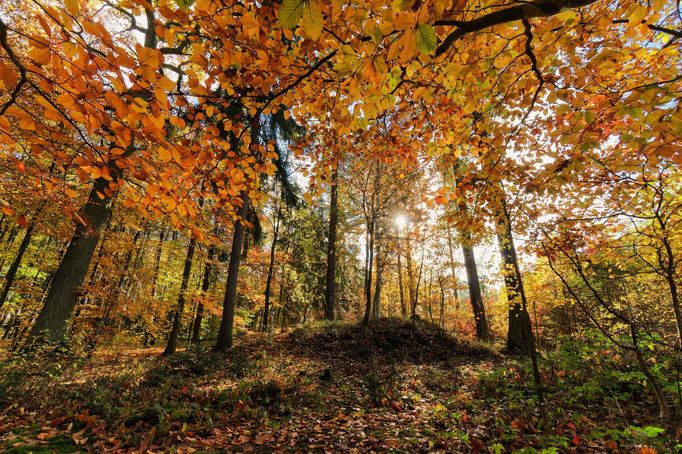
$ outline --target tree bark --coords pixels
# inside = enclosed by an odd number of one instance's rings
[[[373,297],[373,315],[375,319],[379,318],[380,314],[380,304],[382,285],[383,264],[381,254],[381,250],[380,243],[378,241],[376,251],[376,270],[375,289]]]
[[[156,297],[157,293],[157,289],[158,277],[160,267],[160,263],[165,235],[166,233],[165,229],[162,228],[159,233],[159,239],[155,256],[153,276],[152,279],[152,297]]]
[[[206,293],[209,290],[214,267],[212,262],[214,258],[216,251],[215,245],[211,245],[208,250],[207,257],[207,261],[204,270],[204,274],[201,289],[203,297]],[[204,304],[200,301],[197,306],[196,314],[192,329],[191,343],[198,344],[200,340],[202,321],[203,323]]]
[[[402,271],[401,260],[401,253],[399,249],[398,254],[398,275],[399,291],[401,310],[401,315],[403,319],[407,318],[407,307],[406,305],[403,285]]]
[[[216,343],[214,346],[214,351],[223,351],[232,347],[233,341],[233,330],[235,306],[237,293],[238,276],[244,239],[245,227],[243,223],[247,216],[249,200],[247,193],[242,193],[241,197],[242,201],[242,205],[238,211],[239,219],[235,222],[226,285],[221,322]]]
[[[102,324],[105,326],[109,326],[112,309],[114,308],[122,287],[123,287],[125,280],[128,275],[128,271],[130,267],[132,256],[142,231],[139,228],[135,233],[133,237],[131,246],[126,253],[123,264],[123,268],[115,286],[111,290],[103,306],[104,312],[102,319]]]
[[[487,320],[480,287],[480,283],[475,260],[473,247],[471,244],[471,235],[467,232],[462,232],[462,248],[469,291],[471,305],[475,319],[476,332],[478,340],[490,340],[492,336]]]
[[[456,307],[458,310],[460,307],[458,286],[458,283],[454,258],[454,251],[452,235],[449,223],[447,224],[446,229],[447,230],[448,244],[451,271],[453,283],[453,287]]]
[[[526,309],[527,302],[514,244],[510,219],[504,203],[497,221],[497,237],[500,251],[507,298],[509,306],[508,313],[508,329],[506,345],[507,349],[510,353],[532,354],[534,350],[534,339],[529,315]]]
[[[533,375],[539,402],[544,400],[537,358],[536,344],[527,307],[527,302],[513,238],[511,220],[504,200],[502,200],[500,217],[498,217],[498,239],[500,250],[509,307],[509,314],[507,344],[507,351],[512,352],[519,352],[530,356]]]
[[[337,254],[336,248],[337,236],[338,212],[338,165],[333,169],[330,193],[330,203],[329,226],[327,256],[326,284],[325,297],[325,320],[333,320],[336,294],[336,276]]]
[[[104,194],[104,190],[108,185],[108,180],[99,177],[94,184],[80,217],[89,225],[79,222],[76,226],[75,232],[63,257],[58,268],[53,276],[45,302],[29,335],[29,342],[44,334],[48,340],[60,342],[65,339],[67,332],[67,325],[77,300],[100,236],[101,229],[111,214],[110,197],[101,198],[99,194]]]
[[[190,239],[185,259],[181,284],[178,300],[173,316],[173,321],[167,344],[163,354],[166,355],[172,354],[176,352],[181,325],[185,302],[185,296],[189,281],[196,244],[196,239],[192,236]]]
[[[275,222],[274,224],[273,237],[266,280],[265,299],[262,321],[262,330],[268,332],[269,328],[270,296],[271,296],[271,285],[273,276],[276,248],[278,238],[281,213],[281,205],[282,201],[280,197],[277,209]]]
[[[445,309],[445,292],[442,277],[439,272],[437,276],[440,290],[440,307],[439,322],[439,326],[444,327],[444,323],[445,317],[444,319]]]
[[[365,261],[365,312],[362,325],[368,326],[371,314],[372,294],[372,280],[374,256],[373,257],[374,249],[374,218],[368,220],[367,227],[367,235]]]

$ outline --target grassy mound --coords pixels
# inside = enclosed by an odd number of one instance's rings
[[[367,327],[356,323],[338,322],[318,323],[301,327],[291,332],[286,341],[287,346],[309,356],[341,360],[365,361],[379,357],[383,362],[392,363],[406,362],[416,364],[426,364],[451,360],[463,357],[472,358],[482,358],[496,356],[492,350],[484,346],[467,340],[459,339],[437,325],[424,321],[418,320],[414,322],[395,318],[381,318],[370,322]]]

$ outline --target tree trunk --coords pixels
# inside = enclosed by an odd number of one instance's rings
[[[440,290],[440,307],[439,322],[439,326],[444,327],[445,301],[445,292],[442,277],[439,272],[437,276]]]
[[[430,271],[429,274],[429,278],[427,286],[427,297],[428,309],[429,317],[432,324],[434,321],[432,307],[432,271]]]
[[[248,210],[249,199],[246,193],[242,193],[241,197],[242,201],[242,205],[238,211],[239,219],[235,222],[228,270],[221,322],[216,343],[214,347],[214,351],[223,351],[232,347],[233,339],[233,330],[235,306],[237,293],[238,276],[244,239],[245,227],[243,223],[247,216]]]
[[[403,285],[402,271],[401,260],[401,253],[402,252],[398,251],[398,275],[399,291],[401,310],[401,315],[403,319],[407,318],[407,307],[406,305]]]
[[[414,305],[415,307],[415,299],[416,299],[414,289],[415,284],[411,250],[409,242],[407,251],[406,260],[408,283],[409,304],[409,309],[411,312]],[[410,316],[415,316],[412,312]]]
[[[417,312],[419,292],[420,287],[422,279],[423,268],[424,262],[424,247],[422,242],[422,250],[419,269],[417,280],[415,287],[414,294],[414,298],[412,308],[412,316],[413,322],[417,319]]]
[[[446,227],[447,231],[450,266],[453,283],[454,296],[457,310],[460,308],[458,283],[454,258],[454,253],[453,240],[451,230],[449,222]]]
[[[75,232],[57,270],[54,275],[44,304],[29,335],[29,340],[32,340],[45,333],[47,339],[58,342],[63,341],[67,333],[67,325],[77,300],[100,236],[101,229],[111,214],[110,197],[100,198],[109,182],[103,178],[98,178],[94,184],[82,213],[81,217],[88,225],[79,222],[76,226]]]
[[[471,305],[475,319],[476,331],[478,340],[490,340],[492,336],[487,320],[480,287],[480,283],[475,260],[473,247],[471,244],[471,235],[467,232],[462,234],[462,248],[468,284]]]
[[[329,226],[327,256],[326,284],[325,297],[325,320],[333,320],[336,294],[336,267],[337,263],[336,250],[338,215],[338,165],[333,169],[330,193],[330,203]]]
[[[368,326],[371,314],[372,294],[372,280],[373,264],[374,260],[373,256],[374,250],[374,219],[369,219],[367,227],[367,235],[365,261],[365,312],[362,325]]]
[[[207,261],[204,270],[204,274],[201,288],[202,296],[205,296],[206,292],[209,290],[214,267],[212,262],[216,252],[216,247],[212,245],[208,248]],[[202,320],[203,321],[204,306],[203,302],[200,301],[197,306],[196,314],[192,329],[191,343],[198,344],[200,340]]]
[[[196,239],[192,236],[189,243],[185,260],[179,296],[176,308],[173,315],[173,321],[171,330],[167,344],[163,354],[167,355],[175,353],[177,349],[178,339],[180,331],[185,301],[185,294],[188,286],[196,243]]]
[[[507,351],[512,352],[519,352],[530,356],[535,384],[539,401],[543,402],[543,395],[541,378],[538,366],[536,346],[530,318],[527,307],[527,301],[514,243],[511,220],[503,199],[501,215],[498,219],[498,230],[497,235],[501,256],[509,309],[509,314],[507,342]]]
[[[27,228],[14,260],[7,271],[5,278],[5,283],[1,293],[0,294],[0,308],[4,305],[12,285],[17,272],[20,266],[22,258],[30,243],[37,219],[46,202],[43,202],[34,214]]]
[[[131,246],[126,253],[123,264],[123,268],[115,286],[111,290],[104,304],[104,313],[102,319],[102,324],[105,326],[109,326],[112,309],[116,306],[115,305],[125,280],[128,275],[128,271],[130,267],[132,256],[142,231],[139,228],[135,233],[133,237]]]
[[[379,318],[380,314],[380,304],[382,284],[383,264],[381,254],[380,244],[378,241],[377,245],[376,260],[376,270],[375,289],[373,297],[373,315],[375,319]]]
[[[156,297],[157,293],[157,288],[158,276],[160,267],[160,263],[165,235],[166,233],[165,229],[162,228],[159,233],[159,239],[155,256],[153,276],[152,279],[152,297]]]
[[[497,237],[500,251],[507,298],[509,306],[508,313],[508,329],[506,345],[508,352],[513,353],[532,354],[534,342],[531,324],[529,315],[525,307],[527,307],[526,298],[513,240],[511,225],[506,208],[504,206],[497,223]]]
[[[273,233],[273,238],[271,248],[268,268],[266,280],[265,299],[262,321],[262,330],[268,332],[269,328],[270,296],[271,296],[271,285],[273,276],[275,257],[276,247],[278,238],[281,213],[281,205],[282,201],[280,197],[277,209]]]

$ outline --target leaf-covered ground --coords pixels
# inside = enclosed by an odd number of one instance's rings
[[[347,324],[321,324],[278,335],[244,334],[230,353],[218,356],[199,349],[161,359],[159,349],[98,351],[90,358],[74,358],[72,354],[47,352],[22,359],[4,360],[1,381],[0,450],[11,453],[46,452],[459,452],[669,452],[677,449],[674,440],[679,435],[674,426],[657,421],[653,403],[643,390],[632,389],[624,396],[611,389],[612,396],[580,388],[561,370],[544,363],[548,402],[544,407],[537,406],[525,366],[488,348],[456,339],[435,326],[389,319],[376,321],[368,328]]]

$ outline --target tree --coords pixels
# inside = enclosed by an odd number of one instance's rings
[[[338,213],[338,186],[339,182],[338,171],[338,164],[333,168],[330,186],[329,228],[328,233],[327,258],[325,298],[325,319],[330,320],[334,320],[334,312],[337,286],[336,282],[337,252],[337,235]]]

